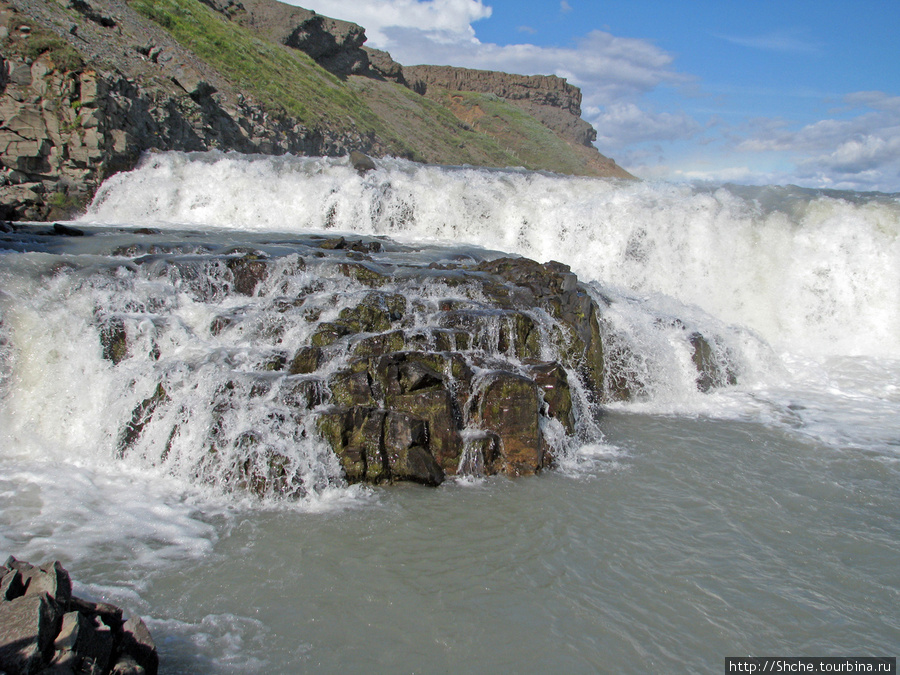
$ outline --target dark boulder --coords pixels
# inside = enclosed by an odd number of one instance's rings
[[[499,438],[503,469],[509,475],[517,476],[536,473],[544,467],[544,443],[540,425],[540,395],[536,384],[525,377],[504,371],[498,371],[488,375],[479,392],[478,417],[482,427],[495,433]]]
[[[35,673],[86,673],[105,675],[109,673],[155,675],[158,670],[159,660],[152,637],[138,616],[123,622],[121,609],[105,603],[94,603],[72,595],[70,576],[58,561],[38,567],[10,557],[0,570],[0,671],[12,675]]]

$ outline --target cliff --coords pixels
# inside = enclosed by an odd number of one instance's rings
[[[446,67],[403,67],[384,52],[365,47],[364,28],[270,0],[0,0],[0,219],[62,219],[83,208],[101,181],[114,172],[131,168],[145,151],[222,149],[248,153],[342,156],[356,149],[374,156],[393,155],[425,162],[499,167],[514,166],[580,175],[631,177],[590,145],[595,131],[580,118],[580,91],[557,77],[511,75]]]
[[[564,78],[543,75],[525,76],[489,71],[468,69],[445,66],[424,66],[405,67],[402,72],[412,88],[420,94],[440,100],[449,92],[476,92],[494,95],[513,103],[533,115],[547,126],[573,142],[588,146],[597,138],[596,130],[581,118],[581,92],[579,88],[568,84]]]

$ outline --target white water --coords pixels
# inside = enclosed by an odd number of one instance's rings
[[[104,185],[84,221],[97,223],[188,224],[210,227],[291,232],[327,230],[388,235],[404,241],[466,242],[543,261],[555,259],[569,264],[578,277],[641,296],[662,294],[699,307],[723,321],[753,328],[773,345],[804,353],[896,357],[900,352],[900,209],[899,197],[830,196],[788,188],[701,189],[658,183],[613,182],[520,172],[425,166],[401,160],[384,160],[377,171],[360,176],[344,161],[306,158],[252,158],[214,153],[209,155],[153,154],[137,172],[115,176]]]
[[[531,480],[459,482],[435,490],[342,488],[336,468],[303,438],[281,438],[285,446],[303,445],[296,464],[318,488],[293,505],[254,500],[190,478],[190,461],[203,461],[202,437],[183,433],[161,463],[170,427],[148,428],[138,453],[115,459],[120,424],[163,377],[168,391],[184,393],[166,414],[201,420],[222,397],[222,383],[254,368],[275,343],[251,311],[252,334],[208,334],[212,317],[241,309],[228,299],[197,302],[195,290],[125,269],[75,239],[64,250],[0,256],[0,553],[38,561],[59,557],[87,584],[82,589],[147,616],[172,672],[494,671],[542,672],[564,663],[570,672],[669,672],[718,670],[725,656],[764,653],[827,655],[900,651],[898,556],[900,544],[900,203],[897,196],[821,193],[791,188],[697,187],[566,178],[524,172],[432,167],[385,159],[378,170],[360,177],[340,159],[254,158],[214,154],[154,154],[138,170],[107,181],[82,223],[204,232],[184,239],[224,246],[248,239],[244,232],[383,234],[406,243],[466,244],[566,263],[606,301],[607,356],[629,372],[636,400],[607,404],[597,432],[553,474]],[[159,358],[112,365],[100,356],[93,321],[97,307],[130,314],[129,335],[158,345]],[[738,381],[704,393],[697,389],[686,335],[701,331]],[[260,421],[276,443],[281,431],[264,416],[276,393],[233,413],[234,434]],[[58,264],[73,263],[75,271],[44,274]],[[79,269],[110,269],[104,278],[79,273]]]

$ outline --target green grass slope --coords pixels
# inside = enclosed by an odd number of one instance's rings
[[[235,88],[268,109],[283,111],[309,128],[358,133],[377,138],[388,153],[425,162],[499,167],[514,166],[583,175],[608,175],[587,156],[522,110],[493,95],[448,91],[439,101],[426,98],[395,82],[355,76],[341,80],[318,65],[305,53],[268,41],[216,12],[198,0],[126,0],[129,6],[167,30],[178,42],[218,71]]]

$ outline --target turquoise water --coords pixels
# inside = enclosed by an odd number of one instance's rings
[[[532,478],[451,481],[434,490],[409,485],[374,489],[344,486],[314,448],[303,448],[313,469],[335,480],[299,502],[262,501],[195,482],[191,467],[115,456],[115,435],[165,367],[197,397],[183,399],[202,427],[204,392],[230,373],[232,358],[272,347],[257,337],[225,346],[200,329],[219,313],[238,309],[226,298],[206,301],[131,269],[86,238],[71,239],[63,250],[35,243],[30,253],[15,252],[8,241],[0,257],[0,554],[38,562],[59,558],[72,573],[80,594],[113,602],[145,618],[159,646],[163,673],[415,672],[623,673],[722,672],[728,655],[896,656],[900,647],[900,210],[896,195],[827,194],[796,189],[625,184],[535,174],[427,167],[392,159],[364,178],[336,160],[170,154],[153,156],[142,168],[109,181],[78,226],[156,226],[168,238],[222,245],[313,232],[351,232],[392,236],[427,258],[438,244],[487,248],[566,262],[607,302],[609,356],[628,372],[637,400],[601,406],[594,435],[555,469]],[[99,354],[94,312],[98,306],[129,312],[134,335],[162,335],[160,361],[130,359],[115,368]],[[720,350],[739,373],[738,384],[706,393],[697,391],[682,324],[718,336]],[[264,316],[267,299],[240,300]],[[249,407],[234,412],[252,421],[259,411]]]
[[[900,601],[898,465],[870,453],[831,448],[753,423],[612,413],[602,423],[609,445],[574,472],[551,472],[530,480],[493,479],[472,485],[449,484],[435,490],[408,486],[379,490],[347,506],[321,514],[239,507],[197,518],[212,525],[215,543],[201,558],[172,563],[158,570],[75,564],[80,578],[115,579],[125,587],[137,583],[169,673],[220,672],[569,672],[573,673],[722,672],[725,656],[755,654],[806,655],[892,655],[900,646]]]

